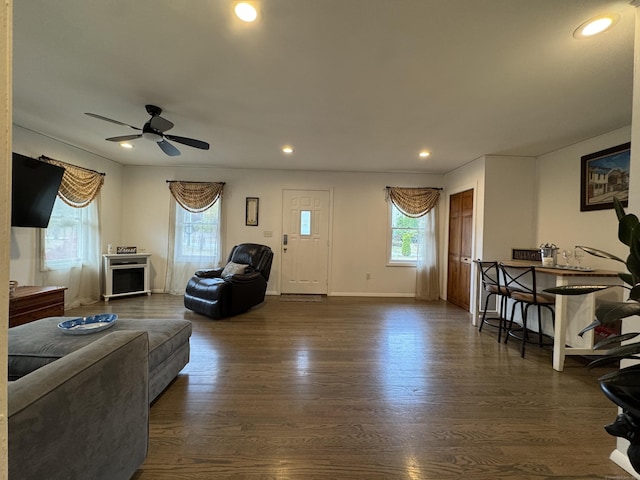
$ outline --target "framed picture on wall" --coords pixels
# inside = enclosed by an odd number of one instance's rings
[[[628,204],[630,159],[630,142],[586,155],[581,157],[581,190],[580,211],[589,211],[613,208],[613,198],[617,197],[626,208]]]
[[[258,226],[259,204],[259,197],[246,197],[246,218],[245,222],[246,226]]]

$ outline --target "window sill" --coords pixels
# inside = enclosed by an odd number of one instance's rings
[[[407,262],[389,262],[385,265],[388,267],[414,267],[414,268],[418,265],[414,262],[415,263]]]

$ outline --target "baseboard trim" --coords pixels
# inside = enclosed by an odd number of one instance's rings
[[[327,294],[327,296],[340,297],[365,297],[382,298],[380,297],[389,298],[415,298],[415,294],[405,293],[383,293],[361,292],[332,292]],[[277,291],[267,291],[265,295],[274,296],[278,296],[282,294]]]
[[[415,298],[415,293],[391,293],[369,292],[332,292],[327,295],[329,296],[344,297],[369,297],[400,298]]]
[[[615,449],[610,455],[610,460],[619,466],[636,479],[640,479],[640,475],[634,470],[629,460],[627,454],[617,449]]]

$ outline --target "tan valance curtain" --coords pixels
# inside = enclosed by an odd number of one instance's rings
[[[171,181],[167,180],[172,195],[179,204],[186,210],[193,213],[197,213],[202,212],[210,208],[222,195],[225,182],[200,182],[178,181]]]
[[[420,187],[416,188],[406,187],[386,187],[386,192],[387,200],[392,202],[403,214],[409,217],[416,218],[426,215],[429,211],[435,207],[439,199],[441,189],[437,188],[432,188]]]
[[[62,167],[65,169],[61,184],[57,195],[68,205],[75,208],[83,208],[90,204],[97,196],[104,182],[104,178],[105,174],[57,160],[41,155],[40,160]]]

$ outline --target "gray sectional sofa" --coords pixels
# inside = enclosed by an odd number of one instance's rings
[[[149,402],[148,393],[148,336],[145,332],[121,331],[109,334],[13,382],[8,384],[9,478],[17,480],[77,480],[84,479],[107,480],[130,479],[147,455]]]
[[[114,331],[143,331],[148,333],[149,339],[149,402],[153,401],[173,380],[189,361],[190,348],[189,341],[192,331],[191,322],[186,320],[168,319],[118,319],[112,327],[103,331],[86,335],[68,335],[58,329],[57,324],[73,317],[50,317],[8,329],[9,380],[15,380],[74,351],[85,346]]]
[[[163,392],[189,360],[190,348],[191,322],[184,320],[156,319],[119,319],[110,329],[85,335],[68,335],[58,329],[57,324],[71,317],[51,317],[8,329],[9,372],[8,407],[9,441],[9,470],[11,479],[22,480],[83,479],[128,480],[147,457],[149,404]]]

